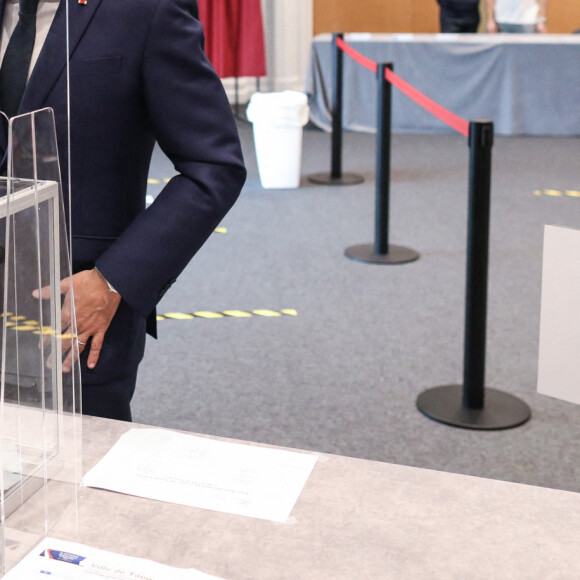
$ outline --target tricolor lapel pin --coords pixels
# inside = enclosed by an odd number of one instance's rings
[[[78,4],[83,5],[87,5],[88,1],[89,0],[78,0]]]

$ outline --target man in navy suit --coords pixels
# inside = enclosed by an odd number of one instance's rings
[[[195,0],[69,0],[71,192],[72,248],[74,294],[82,375],[84,413],[131,421],[130,402],[135,386],[138,365],[143,355],[146,329],[154,335],[154,307],[235,202],[246,177],[237,131],[221,82],[204,55],[202,30]],[[65,0],[61,0],[21,101],[19,113],[50,107],[55,110],[63,183],[69,170],[67,161]],[[177,173],[148,209],[144,206],[149,165],[155,141],[174,164]],[[64,363],[65,371],[72,365],[70,352]],[[68,290],[68,281],[63,281],[63,292]]]

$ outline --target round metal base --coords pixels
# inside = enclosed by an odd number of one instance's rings
[[[351,259],[367,263],[382,264],[400,264],[412,262],[419,258],[419,254],[415,251],[409,248],[395,245],[388,245],[388,254],[379,254],[375,253],[374,245],[370,244],[362,244],[349,247],[345,251],[345,255]]]
[[[531,416],[531,411],[527,404],[512,395],[490,388],[485,388],[485,401],[483,409],[470,409],[463,406],[463,385],[448,385],[431,388],[425,391],[418,396],[416,403],[419,410],[429,418],[450,425],[466,429],[487,430],[496,430],[512,428],[519,426],[526,422]]]
[[[317,173],[308,176],[308,180],[316,184],[331,185],[353,185],[363,183],[364,179],[361,175],[349,173],[344,173],[338,177],[334,177],[329,173]]]

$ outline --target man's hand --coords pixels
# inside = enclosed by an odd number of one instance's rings
[[[71,329],[71,296],[70,287],[72,282],[74,293],[76,320],[76,329],[79,353],[83,351],[88,341],[92,338],[87,364],[88,368],[93,369],[97,363],[103,343],[105,334],[118,308],[121,298],[118,293],[110,291],[106,279],[95,269],[79,272],[71,277],[61,280],[60,288],[65,297],[62,309],[62,323],[63,333],[73,334],[75,329]],[[66,347],[63,343],[63,353],[66,357],[63,362],[62,370],[66,373],[70,372],[76,352],[72,340]],[[50,287],[44,287],[40,291],[36,290],[32,293],[35,298],[50,299]]]

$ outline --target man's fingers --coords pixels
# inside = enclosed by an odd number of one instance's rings
[[[72,368],[74,352],[74,349],[71,349],[68,353],[63,362],[62,367],[62,372],[66,374],[70,372]]]
[[[63,344],[61,352],[63,357],[63,372],[70,372],[78,354],[86,348],[84,344],[91,338],[87,360],[88,369],[93,369],[99,360],[105,334],[112,320],[119,305],[121,298],[119,294],[111,292],[106,281],[97,270],[93,269],[80,272],[69,278],[62,280],[60,286],[60,291],[65,295],[61,310],[61,320],[63,327],[76,326],[80,343],[78,345]],[[50,297],[50,287],[44,287],[33,292],[33,297],[46,299]],[[75,304],[73,313],[71,290],[74,281]],[[72,321],[76,318],[76,325]]]
[[[90,351],[87,362],[88,369],[93,369],[96,365],[98,361],[102,347],[105,334],[104,332],[94,335],[92,338],[90,346]]]
[[[86,347],[87,343],[90,339],[90,337],[83,337],[84,341],[81,337],[67,341],[66,346],[63,341],[63,355],[68,355],[64,358],[62,369],[63,373],[68,373],[72,370],[72,365],[77,359]],[[76,339],[76,348],[74,342]]]
[[[73,334],[70,328],[63,332],[63,337],[61,340],[61,346],[62,350],[61,354],[65,357],[63,361],[62,370],[63,373],[68,373],[71,369],[73,360],[76,360],[76,348],[74,348],[74,341]]]
[[[42,300],[50,299],[51,295],[51,290],[50,286],[45,286],[40,289],[36,289],[32,291],[32,296],[37,299],[44,299]],[[65,294],[69,290],[70,286],[70,277],[60,280],[60,293]]]

